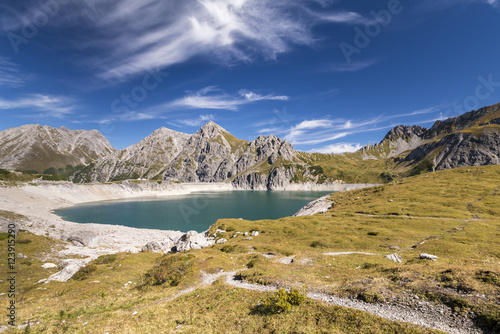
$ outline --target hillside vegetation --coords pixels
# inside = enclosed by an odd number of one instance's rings
[[[301,288],[373,303],[394,303],[418,308],[419,300],[427,300],[450,307],[456,316],[469,316],[482,329],[492,332],[500,330],[500,166],[483,166],[425,173],[377,187],[332,194],[334,204],[327,213],[310,216],[257,221],[233,220],[220,220],[210,229],[213,234],[217,228],[227,231],[217,235],[228,239],[226,244],[185,253],[162,255],[148,252],[137,254],[120,253],[114,258],[101,258],[92,262],[67,283],[34,284],[59,269],[41,269],[42,260],[58,261],[54,249],[62,247],[61,243],[48,238],[21,232],[17,251],[27,255],[18,265],[18,317],[21,322],[40,323],[29,328],[29,333],[149,333],[153,332],[180,333],[412,333],[438,332],[403,323],[393,322],[359,311],[332,306],[309,299],[287,312],[275,314],[261,312],[259,307],[270,294],[229,287],[220,277],[213,285],[203,285],[202,272],[209,274],[238,271],[240,277],[254,283]],[[404,261],[398,264],[383,257],[392,253],[398,253]],[[259,231],[259,235],[247,240],[236,232]],[[421,252],[438,256],[436,261],[419,259]],[[6,260],[6,240],[1,240],[1,262]],[[23,333],[21,329],[10,329],[7,333]],[[5,292],[7,282],[2,282],[0,288]],[[3,306],[7,296],[1,296]]]

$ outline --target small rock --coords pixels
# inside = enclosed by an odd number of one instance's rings
[[[435,261],[439,258],[437,256],[425,253],[420,253],[422,254],[419,254],[420,259],[423,259]]]
[[[403,261],[401,257],[396,253],[392,253],[394,254],[390,254],[383,257],[394,262],[398,263],[402,263]]]
[[[388,202],[393,202],[393,200],[388,200]]]
[[[17,256],[17,258],[24,258],[24,255],[22,253],[18,253]]]
[[[215,243],[220,244],[224,244],[228,241],[226,240],[228,239],[222,238],[216,241],[218,242]]]
[[[57,266],[56,264],[52,263],[46,263],[41,266],[44,269],[56,268]]]
[[[251,240],[254,238],[250,237],[246,237],[242,239],[246,240]]]
[[[158,242],[154,241],[151,241],[142,247],[141,251],[144,252],[156,252],[160,250],[161,248]]]
[[[250,234],[248,232],[243,232],[245,233],[242,235],[247,236]]]
[[[137,315],[139,313],[136,311],[134,311],[132,315]]]
[[[251,234],[253,236],[258,236],[259,234],[259,232],[257,231],[252,231]]]

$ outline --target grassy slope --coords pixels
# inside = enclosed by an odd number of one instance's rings
[[[251,266],[240,274],[255,282],[302,286],[338,295],[353,296],[369,301],[402,299],[408,292],[452,306],[456,312],[472,311],[481,315],[479,322],[498,321],[500,290],[500,199],[499,195],[500,165],[435,172],[376,187],[332,195],[336,205],[326,214],[309,217],[292,217],[271,221],[220,220],[217,224],[227,230],[245,231],[260,230],[260,235],[250,240],[229,237],[235,232],[227,233],[228,244],[191,252],[195,257],[195,264],[177,287],[155,286],[145,290],[133,288],[142,282],[143,274],[155,266],[160,255],[151,253],[119,254],[115,262],[96,265],[97,269],[86,280],[34,285],[37,280],[57,270],[43,271],[41,259],[54,241],[24,233],[18,238],[31,239],[31,243],[18,245],[18,251],[29,256],[19,264],[18,318],[22,321],[41,321],[30,331],[47,333],[72,332],[91,333],[95,332],[146,333],[154,331],[188,333],[241,333],[245,332],[278,333],[364,332],[369,333],[396,332],[425,332],[418,327],[392,322],[361,312],[335,307],[312,301],[297,307],[291,313],[265,316],[253,312],[256,305],[266,294],[231,288],[219,281],[211,287],[199,288],[172,301],[165,301],[180,291],[198,283],[200,269],[210,273],[221,269],[228,271]],[[295,255],[295,261],[288,266],[260,256],[265,252],[273,252],[280,256]],[[375,253],[379,256],[359,255],[326,256],[324,252],[354,251]],[[394,252],[400,254],[405,261],[401,264],[392,263],[382,256]],[[424,252],[439,256],[437,262],[418,260],[418,254]],[[0,241],[1,264],[5,265],[5,241]],[[2,308],[7,300],[5,296],[0,296]],[[0,283],[0,290],[6,290],[6,283]]]

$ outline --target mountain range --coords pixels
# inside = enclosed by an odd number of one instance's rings
[[[425,171],[470,166],[500,164],[500,103],[442,121],[438,121],[429,129],[418,126],[397,126],[390,130],[379,144],[365,146],[355,153],[333,154],[308,153],[296,151],[290,143],[272,135],[267,137],[261,136],[252,141],[239,140],[213,121],[206,123],[196,134],[189,135],[162,127],[136,144],[119,151],[113,148],[106,138],[96,130],[72,130],[36,125],[27,125],[0,131],[0,168],[66,175],[75,182],[83,183],[116,181],[141,178],[160,180],[164,179],[183,182],[232,182],[235,186],[248,189],[280,189],[292,183],[312,182],[323,183],[338,180],[349,182],[383,182],[386,176],[394,174],[405,176]]]

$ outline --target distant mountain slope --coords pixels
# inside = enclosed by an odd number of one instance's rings
[[[394,169],[400,171],[409,170],[416,167],[420,162],[426,162],[426,168],[438,170],[469,166],[500,164],[500,103],[473,111],[442,121],[438,121],[429,129],[416,126],[409,127],[400,125],[392,129],[379,144],[365,146],[358,153],[364,159],[395,158],[399,165]]]
[[[161,173],[165,168],[179,153],[183,148],[190,136],[190,135],[161,127],[139,142],[131,146],[99,159],[90,164],[82,170],[76,173],[73,178],[75,182],[104,182],[117,180],[143,178],[153,178]]]
[[[80,165],[85,165],[95,160],[113,153],[115,150],[104,136],[98,130],[70,130],[64,127],[59,128],[37,125],[25,125],[20,127],[8,129],[0,132],[0,168],[7,169],[29,170],[43,172],[50,168],[66,170],[67,165],[73,167]]]
[[[98,131],[69,130],[63,127],[59,129],[37,125],[27,125],[0,132],[0,168],[44,171],[49,168],[65,169],[68,174],[75,165],[86,165],[72,176],[73,182],[106,182],[134,178],[143,178],[160,180],[165,177],[183,182],[232,182],[235,186],[247,189],[285,189],[292,183],[310,182],[319,184],[340,180],[351,183],[376,183],[391,180],[396,174],[406,176],[429,170],[470,166],[500,164],[500,103],[436,123],[429,129],[418,126],[398,126],[391,129],[380,143],[366,146],[354,153],[334,154],[304,153],[296,151],[290,143],[272,135],[267,137],[261,136],[252,141],[239,140],[215,122],[209,122],[191,135],[164,128],[160,128],[138,143],[117,152]]]

